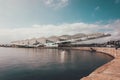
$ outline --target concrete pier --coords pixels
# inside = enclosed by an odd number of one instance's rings
[[[114,58],[111,62],[107,63],[104,65],[100,67],[94,71],[89,75],[88,76],[81,79],[82,80],[120,80],[120,49],[117,49],[117,50],[114,48],[103,48],[105,47],[101,48],[97,47],[91,47],[94,49],[98,52],[102,52],[109,55],[113,56]],[[90,50],[90,48],[88,47],[79,48],[81,47],[77,48],[72,48],[75,49],[86,50]]]

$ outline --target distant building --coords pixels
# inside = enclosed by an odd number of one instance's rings
[[[32,45],[36,43],[37,41],[37,39],[35,38],[31,38],[33,39],[29,39],[29,45]]]
[[[23,42],[19,40],[20,41],[14,41],[10,43],[14,45],[18,45],[23,44]]]
[[[56,36],[52,36],[46,39],[53,42],[56,42],[60,40],[60,38]]]
[[[74,39],[79,38],[86,37],[86,34],[81,33],[77,33],[79,34],[72,35],[71,38]]]
[[[27,45],[31,44],[29,43],[29,39],[25,39],[27,40],[22,40],[22,44]]]
[[[23,46],[34,47],[38,47],[42,46],[49,47],[58,47],[58,45],[64,46],[67,45],[65,46],[70,46],[70,44],[76,45],[83,44],[95,44],[108,42],[106,41],[110,39],[107,38],[112,35],[109,34],[99,33],[88,34],[78,33],[79,34],[71,35],[67,35],[57,36],[53,36],[46,38],[43,37],[39,38],[34,38],[30,39],[22,40],[11,42],[13,45]],[[118,42],[116,42],[116,45],[120,43]]]
[[[63,36],[59,36],[59,37],[61,41],[64,40],[62,41],[67,40],[71,39],[71,36],[69,35],[61,35]]]
[[[58,44],[52,41],[48,40],[47,40],[45,44],[44,43],[45,47],[58,47]]]
[[[45,44],[47,39],[43,37],[35,39],[40,43],[43,44]]]

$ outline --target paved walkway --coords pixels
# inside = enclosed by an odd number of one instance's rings
[[[81,79],[82,80],[120,80],[120,57],[117,56],[117,57],[110,62],[104,65],[97,69],[88,76]]]

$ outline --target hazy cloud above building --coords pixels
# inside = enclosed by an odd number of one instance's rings
[[[17,40],[28,39],[33,38],[44,37],[55,36],[53,35],[58,36],[63,35],[68,34],[66,35],[71,35],[79,33],[86,33],[84,34],[94,33],[98,32],[111,33],[113,38],[119,38],[120,34],[120,29],[119,24],[120,26],[120,20],[116,20],[116,21],[111,22],[113,23],[104,24],[106,25],[100,24],[94,23],[94,24],[80,23],[65,24],[57,25],[43,25],[35,24],[28,28],[29,27],[25,28],[16,28],[12,29],[8,28],[0,28],[1,35],[0,33],[0,36],[3,38],[0,38],[0,41],[4,42],[6,41],[8,42],[13,40]]]
[[[95,9],[95,11],[99,10],[100,8],[98,5]]]
[[[62,8],[68,5],[69,0],[43,0],[43,1],[45,5],[54,9]]]
[[[114,36],[118,36],[120,33],[120,27],[119,29],[120,21],[120,0],[111,0],[107,1],[103,0],[0,0],[0,43],[5,42],[9,42],[14,40],[25,39],[35,37],[47,36],[56,35],[69,34],[82,33],[101,32],[105,32],[105,33],[109,32],[113,34]]]
[[[120,0],[115,0],[115,2],[117,5],[120,1]]]

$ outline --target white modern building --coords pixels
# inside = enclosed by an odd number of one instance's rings
[[[35,39],[40,43],[43,44],[45,44],[47,39],[44,37],[42,37],[40,38]]]

